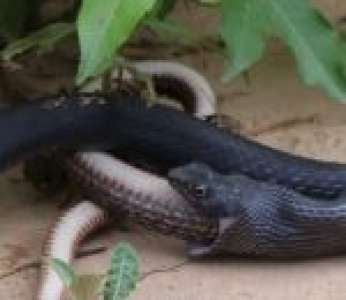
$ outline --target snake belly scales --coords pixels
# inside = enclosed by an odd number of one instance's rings
[[[151,158],[156,159],[164,171],[194,160],[204,162],[223,174],[238,171],[258,180],[268,180],[294,188],[303,193],[320,197],[331,198],[338,196],[344,189],[346,178],[346,165],[308,159],[291,155],[256,143],[234,134],[226,133],[205,123],[188,117],[181,113],[159,106],[148,108],[145,103],[125,94],[115,93],[110,96],[96,93],[78,94],[73,97],[61,95],[56,97],[49,97],[15,110],[13,109],[5,110],[0,113],[0,132],[5,138],[0,150],[0,164],[3,169],[16,159],[22,158],[25,154],[34,152],[38,146],[44,148],[48,145],[58,147],[63,146],[68,149],[88,149],[105,150],[117,147],[130,148],[135,145],[136,150]],[[167,201],[167,205],[160,199],[162,205],[153,202],[147,211],[149,215],[142,221],[150,226],[156,222],[151,217],[157,215],[157,224],[161,224],[163,219],[168,221],[157,230],[188,239],[194,239],[213,240],[217,235],[218,222],[203,217],[184,202]],[[90,162],[90,156],[85,159],[82,154],[76,154],[68,163],[83,182],[91,182],[87,174],[105,175],[105,171],[99,159]],[[115,175],[110,173],[110,177],[104,176],[94,177],[94,186],[97,191],[104,191],[107,206],[121,196],[116,189],[112,195],[110,188]],[[10,137],[6,129],[10,126],[17,134]],[[95,214],[104,219],[104,212],[95,208]],[[145,206],[137,208],[140,216],[145,210]],[[174,193],[173,199],[181,199],[181,195]],[[173,230],[177,223],[186,224]],[[34,123],[37,130],[29,131]],[[137,198],[125,194],[125,196],[133,200]],[[135,210],[129,205],[123,209]],[[98,153],[88,153],[96,155],[105,155]],[[138,203],[144,205],[145,201]],[[164,212],[168,213],[162,218]],[[136,196],[140,196],[140,190]]]

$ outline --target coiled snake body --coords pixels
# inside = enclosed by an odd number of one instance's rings
[[[26,154],[48,146],[62,148],[67,151],[95,149],[100,150],[132,151],[139,152],[159,167],[162,174],[167,174],[169,169],[197,160],[211,166],[214,170],[224,174],[240,172],[258,180],[266,180],[295,189],[302,193],[318,197],[333,204],[335,198],[345,190],[346,176],[346,165],[314,160],[296,156],[264,146],[235,134],[227,133],[203,122],[171,109],[160,106],[149,107],[145,102],[123,93],[116,92],[111,94],[95,93],[83,93],[72,96],[61,95],[57,97],[50,97],[17,109],[3,110],[0,114],[0,136],[4,137],[0,150],[0,168],[4,168],[12,162]],[[66,166],[84,188],[92,194],[98,193],[101,205],[108,209],[123,210],[135,216],[138,221],[153,229],[185,239],[201,242],[210,242],[218,238],[220,229],[218,219],[206,217],[190,205],[162,178],[139,170],[114,159],[107,154],[94,152],[76,153],[65,159]],[[87,232],[103,224],[107,218],[105,211],[89,202],[83,202],[60,220],[48,244],[48,256],[60,258],[69,261],[78,242]],[[38,298],[48,300],[59,299],[63,289],[62,284],[49,268],[43,275],[43,279]],[[194,105],[195,109],[202,106]],[[209,108],[214,106],[208,103]],[[10,133],[9,126],[13,129]]]
[[[199,217],[192,208],[184,209],[184,200],[169,184],[166,180],[155,175],[142,171],[104,153],[83,152],[75,154],[71,157],[65,159],[65,165],[69,171],[69,175],[77,180],[80,185],[91,194],[96,193],[103,204],[107,207],[107,203],[112,203],[112,208],[119,200],[117,210],[122,211],[133,217],[138,217],[138,221],[150,229],[159,231],[166,234],[172,234],[180,238],[186,239],[200,237],[203,241],[207,237],[204,229],[210,229],[210,235],[215,237],[217,228],[203,218]],[[74,253],[80,242],[86,235],[107,223],[108,219],[107,210],[100,208],[89,201],[81,201],[78,205],[67,211],[57,222],[50,235],[45,247],[37,296],[38,300],[56,300],[61,299],[64,288],[63,283],[49,265],[49,261],[53,258],[59,258],[68,263],[72,261]],[[178,96],[180,100],[188,110],[200,118],[215,114],[216,99],[207,81],[192,70],[182,65],[165,62],[144,62],[136,65],[141,71],[154,76],[158,84],[157,88],[161,92],[169,91],[170,95]],[[181,87],[171,92],[171,85],[166,81],[174,81],[176,86]],[[182,90],[185,94],[186,99],[182,99]],[[198,233],[191,231],[194,226]],[[167,211],[168,219],[163,216]],[[92,84],[89,88],[96,88]],[[186,91],[190,96],[186,98]],[[143,204],[148,205],[146,210]]]

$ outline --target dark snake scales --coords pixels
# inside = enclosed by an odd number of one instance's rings
[[[106,150],[115,149],[120,152],[129,151],[139,153],[161,168],[162,173],[166,174],[169,169],[195,161],[203,162],[222,174],[229,174],[233,172],[240,172],[254,179],[276,183],[295,189],[304,194],[324,198],[336,197],[346,189],[346,165],[332,162],[324,162],[297,156],[265,146],[239,135],[226,132],[179,112],[160,105],[150,107],[142,100],[137,97],[118,92],[110,94],[79,94],[68,96],[61,95],[48,97],[16,108],[4,109],[0,111],[0,135],[2,141],[0,147],[0,168],[3,169],[15,161],[43,149],[50,147],[64,149],[68,151],[81,150]]]

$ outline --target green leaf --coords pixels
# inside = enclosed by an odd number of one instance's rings
[[[248,69],[261,58],[265,50],[266,42],[270,35],[271,28],[270,19],[263,5],[263,0],[223,0],[221,3],[222,16],[221,33],[227,47],[228,55],[232,60],[231,64],[227,69],[225,76],[227,80],[239,75],[241,73]]]
[[[4,50],[0,52],[2,59],[7,60],[11,60],[15,56],[23,53],[31,49],[36,47],[43,51],[51,48],[59,41],[63,38],[75,31],[75,25],[72,23],[53,23],[21,39],[19,39],[9,44]]]
[[[0,0],[0,35],[8,40],[11,40],[19,36],[22,32],[29,13],[30,2],[26,0]]]
[[[101,0],[97,1],[93,0],[83,0],[82,7],[78,19],[78,29],[81,52],[81,61],[79,67],[77,78],[77,84],[81,84],[85,80],[90,77],[100,74],[112,66],[115,56],[120,48],[127,40],[136,28],[139,23],[154,7],[156,0]]]
[[[337,32],[311,5],[308,0],[222,0],[223,13],[221,33],[227,46],[229,56],[232,57],[232,62],[226,73],[226,79],[233,77],[246,70],[260,59],[263,54],[268,38],[274,36],[281,38],[288,46],[295,55],[298,65],[299,72],[305,83],[312,86],[321,86],[333,98],[346,101],[346,78],[344,72],[346,64],[346,48],[345,43]]]
[[[270,8],[273,13],[273,21],[280,37],[284,40],[293,52],[297,60],[299,71],[305,83],[312,86],[317,85],[324,87],[330,96],[333,98],[346,101],[346,78],[343,73],[346,59],[346,49],[345,44],[341,39],[339,35],[325,19],[315,10],[313,10],[307,1],[297,0],[288,2],[284,0],[270,0]]]
[[[51,265],[54,270],[67,287],[70,287],[76,280],[76,276],[74,272],[68,264],[67,264],[63,261],[59,259],[53,259],[51,263]]]
[[[138,280],[139,274],[139,265],[136,252],[131,246],[126,243],[120,243],[113,251],[111,261],[111,266],[108,272],[104,290],[104,300],[124,300],[128,298],[130,294],[135,288]]]

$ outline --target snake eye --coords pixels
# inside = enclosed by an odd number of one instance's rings
[[[208,195],[208,187],[204,185],[195,185],[193,188],[194,194],[195,196],[200,198],[205,197]]]

